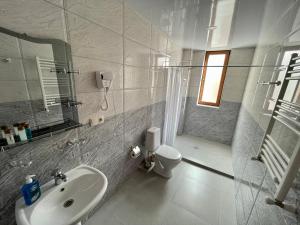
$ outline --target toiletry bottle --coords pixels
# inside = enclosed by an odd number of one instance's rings
[[[38,200],[41,195],[40,187],[39,183],[37,179],[32,179],[36,176],[34,175],[27,175],[26,178],[26,183],[23,185],[21,190],[25,201],[25,204],[29,206],[30,205],[34,203],[34,202]]]
[[[18,131],[21,141],[26,141],[27,139],[27,138],[26,134],[25,129],[21,123],[18,127]]]
[[[0,146],[4,146],[8,145],[7,140],[4,138],[0,138]]]
[[[4,146],[8,145],[7,140],[6,141],[4,130],[7,129],[7,126],[1,126],[0,129],[0,146]]]
[[[5,138],[5,133],[4,132],[8,127],[4,125],[5,126],[1,126],[0,130],[1,128],[1,134],[2,138]]]
[[[4,132],[5,134],[5,138],[8,144],[8,145],[15,144],[15,142],[12,132],[11,134],[11,130],[7,128]]]
[[[24,123],[25,132],[28,140],[31,141],[32,141],[32,133],[31,128],[30,128],[28,123]]]
[[[14,123],[16,124],[13,124],[14,136],[15,142],[20,142],[21,140],[19,135],[18,128],[19,124],[18,123]]]

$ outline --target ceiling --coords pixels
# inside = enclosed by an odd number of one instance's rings
[[[266,0],[125,0],[129,5],[137,10],[142,15],[148,19],[162,30],[168,33],[181,47],[185,48],[200,49],[204,50],[211,49],[220,49],[246,47],[255,46],[258,41],[261,25],[263,18]]]

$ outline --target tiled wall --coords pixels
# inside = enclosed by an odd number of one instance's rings
[[[287,0],[281,0],[271,1],[267,1],[264,19],[262,22],[263,26],[261,32],[260,40],[254,54],[253,65],[260,66],[251,68],[248,79],[236,129],[232,146],[234,175],[236,180],[235,185],[235,192],[238,225],[252,225],[256,224],[271,225],[291,225],[300,224],[299,217],[276,206],[268,205],[264,202],[266,197],[273,197],[276,189],[275,185],[266,169],[265,165],[257,161],[250,160],[252,156],[257,156],[262,139],[270,118],[266,113],[264,106],[269,87],[257,84],[258,81],[267,81],[271,80],[278,55],[288,48],[290,49],[299,50],[299,22],[298,18],[299,6],[299,1]],[[291,132],[276,123],[273,137],[284,150],[288,153],[294,145],[296,138]],[[299,207],[300,192],[299,183],[299,178],[297,178],[285,201]]]
[[[254,48],[242,48],[238,49],[232,49],[230,54],[229,65],[232,66],[245,66],[243,67],[228,67],[222,95],[221,104],[219,108],[213,107],[201,106],[197,105],[197,100],[199,89],[202,67],[195,67],[191,69],[191,72],[189,84],[189,90],[186,102],[186,107],[184,117],[180,120],[184,120],[182,128],[184,134],[202,137],[211,140],[227,144],[231,144],[238,116],[241,101],[243,96],[244,90],[249,72],[249,66],[252,61],[254,50]],[[204,55],[205,57],[205,51],[193,51],[193,56],[191,64],[194,66],[199,66],[203,65]]]
[[[50,171],[58,166],[66,171],[82,163],[93,166],[104,172],[108,179],[108,188],[104,200],[109,197],[117,187],[137,166],[141,159],[129,160],[128,155],[129,145],[143,145],[146,128],[153,126],[163,127],[164,118],[166,77],[166,71],[158,67],[158,62],[167,52],[171,57],[171,61],[177,64],[181,50],[168,36],[139,15],[123,1],[115,0],[97,0],[93,1],[73,0],[29,0],[25,1],[13,0],[2,0],[0,4],[0,26],[19,32],[25,32],[29,35],[40,37],[61,39],[71,44],[74,69],[80,69],[80,74],[75,76],[76,91],[77,99],[84,103],[79,109],[80,122],[86,124],[89,119],[95,120],[101,116],[105,116],[105,123],[90,127],[88,125],[45,139],[40,140],[5,152],[0,153],[0,220],[0,224],[7,225],[14,224],[14,206],[16,199],[20,197],[19,188],[24,182],[25,174],[36,174],[42,184],[50,180]],[[100,103],[103,99],[103,92],[96,87],[94,74],[95,70],[106,71],[112,71],[114,75],[113,85],[108,95],[109,109],[105,112],[100,110]],[[65,143],[72,138],[86,139],[86,143],[69,147]],[[21,160],[24,162],[33,161],[32,167],[22,168],[13,166],[12,162]]]

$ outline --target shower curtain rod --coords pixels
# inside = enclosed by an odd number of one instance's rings
[[[276,70],[281,70],[286,69],[287,66],[283,65],[279,66],[269,65],[263,65],[265,66],[259,65],[253,65],[249,66],[239,65],[226,65],[222,66],[162,66],[159,68],[193,68],[210,67],[235,67],[239,68],[250,67],[255,67],[259,68],[266,67],[275,67],[278,69]],[[158,67],[156,66],[151,66],[156,68]]]

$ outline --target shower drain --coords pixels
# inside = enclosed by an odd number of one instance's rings
[[[74,199],[70,199],[66,201],[63,206],[66,208],[70,207],[74,202]]]

